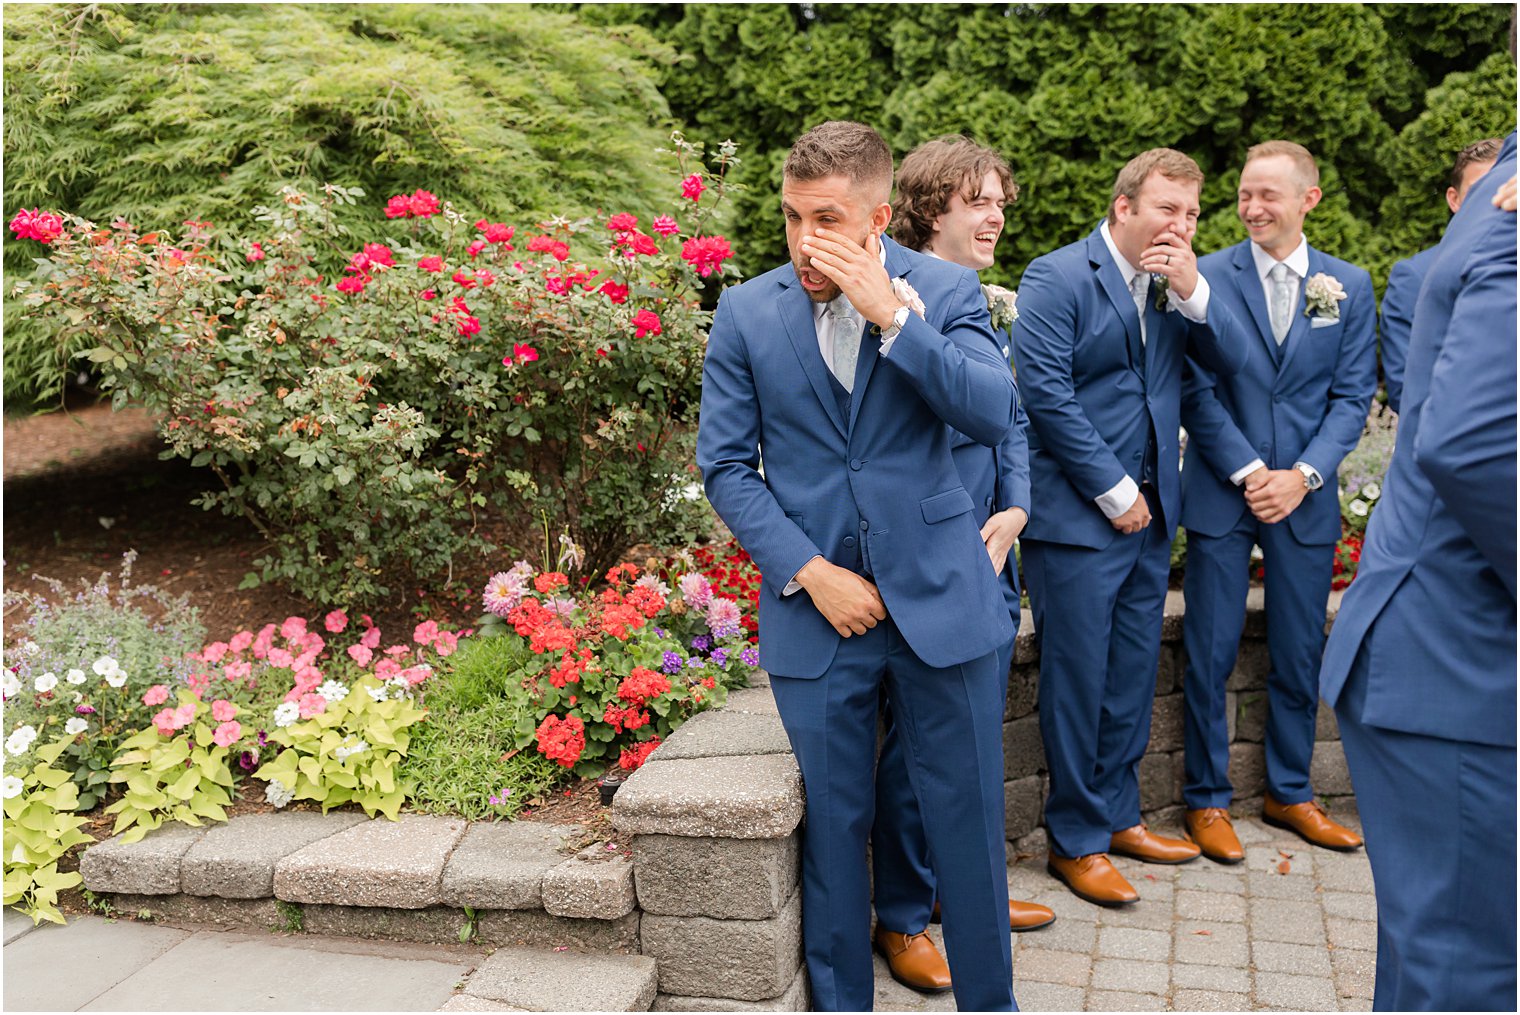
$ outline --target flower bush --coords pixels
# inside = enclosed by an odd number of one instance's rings
[[[47,246],[31,278],[15,287],[26,316],[54,326],[61,342],[91,336],[88,354],[118,407],[135,400],[162,414],[167,451],[213,471],[222,484],[200,502],[246,518],[274,547],[248,581],[282,579],[307,597],[344,604],[388,593],[398,578],[445,579],[491,545],[488,531],[521,546],[545,519],[568,530],[600,568],[640,540],[678,540],[697,529],[702,505],[684,494],[693,482],[692,449],[708,314],[701,309],[701,291],[733,273],[728,243],[703,231],[722,198],[733,145],[709,153],[674,135],[682,195],[644,231],[640,217],[623,211],[606,219],[509,224],[467,214],[425,189],[390,197],[376,236],[351,241],[336,223],[334,213],[364,195],[331,185],[313,196],[287,186],[274,206],[257,209],[258,233],[239,237],[193,221],[177,234],[140,233],[122,219],[103,226],[64,214],[58,228],[43,210],[16,217],[12,230]],[[328,268],[332,249],[347,258]]]
[[[213,718],[215,706],[207,706],[190,688],[178,691],[176,706],[157,715],[153,724],[124,741],[121,754],[113,761],[110,782],[124,786],[124,795],[106,808],[104,813],[117,815],[112,835],[120,834],[123,842],[133,842],[170,820],[199,827],[204,821],[226,821],[226,807],[231,804],[234,780],[228,761],[229,748],[235,737],[229,738],[221,725],[215,733],[205,720]],[[188,731],[182,736],[177,733],[182,727]]]
[[[61,755],[71,746],[72,738],[65,735],[34,751],[35,762],[21,775],[8,774],[3,777],[4,843],[3,906],[14,907],[32,918],[34,925],[44,919],[61,924],[65,921],[57,906],[59,892],[82,883],[78,872],[58,872],[58,862],[71,848],[94,839],[79,828],[86,820],[70,813],[77,808],[78,791],[66,768],[56,767]]]
[[[605,589],[572,592],[569,576],[559,571],[538,572],[521,560],[511,570],[491,576],[482,598],[488,614],[479,621],[481,641],[503,640],[506,647],[490,646],[506,667],[505,683],[531,702],[516,731],[514,749],[533,747],[543,756],[583,776],[597,775],[611,763],[632,771],[687,717],[723,702],[729,687],[742,686],[758,664],[758,653],[745,636],[744,611],[736,600],[716,593],[706,575],[694,570],[676,575],[673,584],[628,562],[607,571]],[[462,655],[480,651],[471,644]]]

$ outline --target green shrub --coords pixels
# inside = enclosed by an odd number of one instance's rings
[[[5,846],[3,904],[31,917],[34,925],[44,919],[61,924],[65,921],[57,906],[59,892],[82,883],[78,872],[58,872],[57,863],[73,846],[92,841],[92,837],[78,829],[86,820],[68,813],[77,809],[77,790],[66,769],[54,766],[71,741],[59,738],[35,751],[35,762],[21,775],[9,774],[4,777],[4,840]]]
[[[112,832],[126,843],[134,842],[170,820],[198,827],[205,821],[219,822],[227,820],[225,808],[231,804],[234,784],[227,745],[214,741],[213,729],[205,722],[213,710],[188,690],[180,690],[176,699],[185,732],[169,735],[151,725],[124,741],[112,766],[111,782],[123,786],[124,795],[104,810],[117,816]]]

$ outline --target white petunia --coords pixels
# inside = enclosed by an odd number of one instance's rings
[[[372,699],[377,702],[382,702],[389,699],[388,689],[384,686],[367,688],[367,692]]]
[[[86,674],[80,669],[74,668],[67,671],[65,678],[68,683],[76,685],[83,684],[86,680]]]
[[[21,691],[21,683],[15,673],[7,669],[4,673],[4,677],[0,681],[0,691],[6,699],[15,698]]]
[[[294,792],[277,779],[267,783],[265,797],[267,801],[277,808],[282,808],[289,804],[294,798]]]
[[[344,699],[350,691],[342,682],[334,680],[327,680],[316,691],[330,704],[334,704]]]
[[[1374,482],[1369,482],[1363,487],[1361,492],[1362,496],[1369,500],[1377,500],[1380,496],[1380,487],[1378,483]]]
[[[115,658],[108,656],[102,656],[92,664],[93,671],[98,675],[104,677],[120,669],[119,664]]]
[[[68,720],[64,728],[66,733],[70,735],[76,735],[85,731],[88,727],[88,721],[80,717],[75,717]]]
[[[35,690],[39,693],[51,692],[58,684],[58,678],[53,672],[46,672],[35,679],[34,684]]]
[[[361,738],[354,746],[343,746],[336,748],[333,752],[334,757],[341,762],[345,761],[350,757],[364,752],[369,749],[369,745]]]
[[[118,668],[109,674],[105,675],[106,684],[114,688],[121,688],[127,681],[128,677],[125,671]]]
[[[273,721],[276,726],[282,728],[292,725],[299,719],[299,705],[294,702],[283,702],[274,710]]]
[[[0,795],[5,799],[11,799],[21,794],[24,788],[22,780],[14,776],[5,776],[0,782]]]
[[[1359,499],[1354,499],[1348,506],[1348,511],[1352,514],[1361,517],[1367,516],[1369,509],[1367,503]]]
[[[31,725],[23,725],[11,733],[5,743],[5,748],[8,753],[14,756],[22,755],[27,751],[37,735],[36,731]]]

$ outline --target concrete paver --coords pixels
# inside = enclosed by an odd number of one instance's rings
[[[190,932],[124,920],[111,921],[95,917],[72,918],[67,926],[47,924],[4,947],[4,1006],[5,1010],[78,1011],[119,982],[130,977],[191,936]]]

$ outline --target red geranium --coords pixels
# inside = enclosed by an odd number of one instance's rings
[[[543,720],[536,732],[537,750],[550,759],[566,767],[572,767],[578,762],[585,747],[586,741],[583,721],[574,715],[563,718],[551,714]]]

